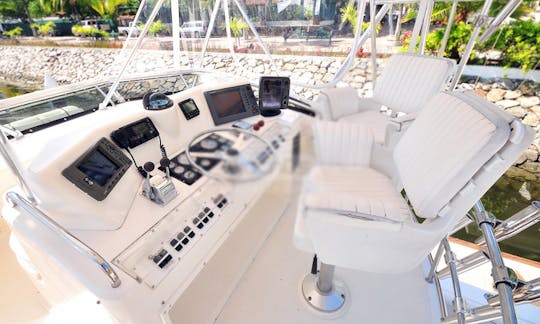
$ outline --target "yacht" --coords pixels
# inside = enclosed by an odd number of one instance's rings
[[[360,98],[356,89],[336,86],[355,60],[355,55],[390,7],[371,2],[372,27],[357,35],[350,53],[332,81],[307,85],[278,73],[244,77],[196,68],[177,68],[136,75],[125,74],[163,1],[158,0],[132,49],[126,47],[117,76],[57,87],[3,100],[0,151],[3,158],[3,218],[9,228],[9,249],[2,241],[3,277],[3,302],[10,305],[0,316],[0,322],[65,323],[476,323],[480,322],[531,323],[540,322],[538,266],[502,258],[497,241],[515,235],[539,221],[540,205],[537,201],[502,223],[486,211],[479,199],[534,140],[535,131],[471,91],[454,90],[481,28],[493,29],[516,8],[514,1],[489,23],[478,18],[471,44],[460,63],[422,53],[429,25],[417,19],[411,44],[420,39],[420,48],[389,57],[380,76],[375,69],[373,96]],[[468,245],[448,236],[472,222],[478,224],[484,236]],[[218,13],[222,8],[228,23],[228,1],[216,1],[203,44],[202,63]],[[295,88],[309,86],[320,91],[315,101],[295,96]],[[240,2],[233,2],[257,39],[261,40]],[[173,47],[177,66],[181,36],[177,27],[173,29]],[[430,2],[420,3],[419,17],[431,16]],[[358,25],[363,19],[366,2],[358,3]],[[230,26],[226,25],[230,52],[234,52]],[[512,268],[529,277],[518,278]],[[2,237],[7,239],[7,229],[1,228]],[[481,13],[487,15],[490,1]]]

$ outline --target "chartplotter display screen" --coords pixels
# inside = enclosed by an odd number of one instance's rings
[[[226,123],[253,116],[258,114],[258,110],[257,103],[250,85],[244,85],[240,86],[205,92],[205,96],[211,114],[216,125],[220,125]]]
[[[242,100],[241,96],[239,91],[234,90],[225,92],[213,94],[212,99],[214,103],[215,111],[219,118],[226,118],[226,117],[244,113],[247,111]]]

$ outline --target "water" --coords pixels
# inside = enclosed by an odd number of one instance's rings
[[[503,220],[508,218],[518,211],[527,206],[534,200],[540,200],[540,175],[533,177],[529,176],[529,180],[525,180],[523,177],[509,176],[507,173],[490,189],[482,199],[486,209],[495,215],[498,219]],[[518,235],[499,243],[504,253],[505,252],[540,262],[540,224],[539,223]],[[0,82],[0,98],[5,98],[19,95],[30,92],[35,90],[35,88],[27,88],[16,85]],[[474,223],[454,235],[462,239],[472,242],[482,234]],[[515,175],[515,171],[511,174]]]

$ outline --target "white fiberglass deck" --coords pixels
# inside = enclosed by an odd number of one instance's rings
[[[366,273],[336,267],[336,279],[345,282],[349,293],[345,308],[336,315],[327,316],[311,310],[304,301],[300,289],[300,282],[310,270],[312,255],[299,251],[293,246],[292,237],[296,207],[295,201],[293,201],[247,272],[216,321],[221,324],[244,323],[325,323],[331,322],[348,323],[437,323],[439,319],[437,299],[434,288],[425,282],[422,268],[409,273],[391,276]]]
[[[393,276],[372,274],[338,268],[336,270],[336,279],[346,283],[349,293],[345,308],[335,316],[325,316],[310,309],[304,301],[300,291],[300,282],[310,269],[312,256],[296,249],[292,243],[292,234],[296,209],[296,197],[293,197],[289,206],[229,299],[215,321],[220,324],[239,323],[326,323],[330,322],[343,323],[439,323],[438,303],[434,288],[424,281],[424,269],[417,269],[409,273]],[[51,310],[48,314],[46,303],[33,286],[16,261],[8,245],[9,230],[3,221],[0,225],[0,258],[2,262],[0,269],[0,285],[2,289],[0,296],[0,323],[67,323],[76,318],[70,317],[65,321],[65,312],[58,309]],[[472,306],[476,306],[485,290],[475,286],[483,276],[483,283],[490,281],[489,267],[485,266],[481,274],[476,271],[463,277],[462,284]],[[540,318],[540,308],[533,305],[522,305],[517,307],[521,323],[536,323]],[[178,315],[174,310],[170,313],[173,323],[200,323],[184,313]],[[192,314],[203,313],[207,305],[200,301],[193,301],[189,307],[193,310]],[[452,244],[458,255],[471,252],[469,248],[456,244]],[[525,266],[521,265],[521,268],[535,276],[540,270],[536,267]],[[449,280],[445,280],[442,285],[446,295],[452,292]],[[84,319],[78,318],[77,323],[87,323]],[[450,297],[446,303],[450,305]],[[519,266],[517,263],[510,266]]]

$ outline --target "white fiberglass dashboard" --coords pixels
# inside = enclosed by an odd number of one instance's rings
[[[217,101],[236,96],[226,92],[231,89],[239,89],[237,96],[254,96],[245,80],[229,81],[217,79],[171,95],[173,106],[160,110],[145,110],[140,100],[120,104],[27,136],[24,140],[30,143],[33,137],[46,144],[30,163],[24,175],[37,199],[39,209],[111,263],[123,283],[117,288],[112,288],[99,268],[50,230],[19,209],[5,206],[3,214],[12,227],[13,237],[23,249],[16,254],[31,267],[42,293],[52,303],[63,303],[83,293],[90,295],[94,306],[96,299],[114,321],[149,323],[160,319],[167,322],[166,313],[195,279],[202,270],[220,273],[230,267],[226,281],[211,289],[215,303],[208,316],[219,311],[219,305],[234,286],[247,265],[287,204],[291,173],[298,161],[299,147],[299,115],[289,110],[276,117],[266,118],[254,132],[272,146],[278,164],[270,174],[253,182],[234,183],[213,179],[191,167],[185,158],[186,145],[198,133],[219,126],[227,128],[239,118],[256,125],[263,118],[251,107],[236,112],[237,118],[216,109]],[[126,150],[116,146],[113,150],[122,152],[125,167],[108,192],[97,199],[65,176],[65,170],[74,166],[82,170],[78,163],[98,142],[117,143],[110,135],[121,127],[145,119],[150,119],[160,135]],[[171,160],[171,180],[178,194],[167,204],[157,204],[141,194],[146,180],[136,166],[149,162],[158,165],[163,156],[162,144]],[[223,139],[211,137],[206,140],[215,140],[219,145],[235,141],[234,137]],[[231,264],[211,260],[227,260],[229,254],[240,261]],[[254,206],[269,204],[273,207],[254,212]],[[150,174],[160,178],[166,172],[156,169]],[[109,164],[113,169],[118,162]]]

